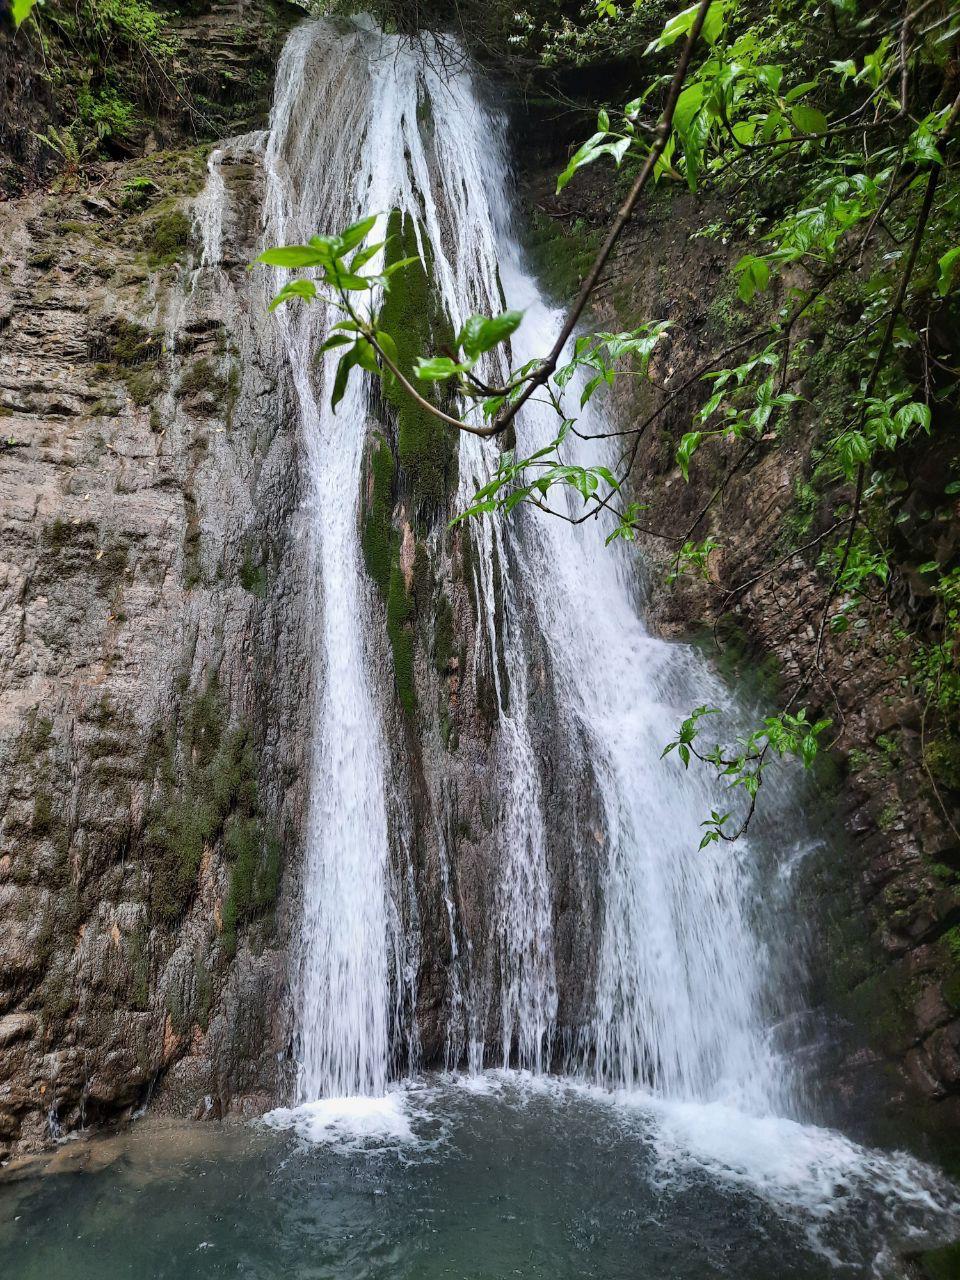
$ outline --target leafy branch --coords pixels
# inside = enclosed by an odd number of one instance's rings
[[[800,674],[783,710],[729,748],[695,749],[699,708],[667,749],[705,762],[750,796],[749,824],[767,759],[795,755],[808,766],[830,722],[790,708],[818,681],[841,708],[821,657],[825,635],[843,632],[859,602],[876,603],[892,579],[888,548],[863,524],[869,472],[933,431],[930,387],[916,387],[898,357],[917,341],[912,314],[919,303],[914,279],[922,263],[938,299],[951,300],[960,283],[960,245],[956,244],[955,193],[938,203],[960,106],[946,55],[960,37],[960,16],[930,16],[941,0],[924,0],[876,37],[866,21],[824,43],[823,52],[849,54],[799,66],[786,31],[773,19],[743,23],[746,7],[735,0],[702,0],[672,17],[645,51],[653,59],[683,39],[682,51],[671,76],[657,76],[619,111],[599,110],[596,131],[574,152],[557,182],[559,192],[597,160],[636,166],[636,174],[549,352],[511,370],[509,340],[523,318],[517,312],[469,319],[450,350],[420,357],[409,374],[399,368],[395,340],[376,323],[376,302],[409,258],[381,271],[377,264],[385,244],[366,244],[377,218],[364,219],[341,234],[262,254],[264,264],[312,270],[316,277],[287,281],[274,301],[323,302],[335,313],[323,349],[342,349],[332,392],[336,405],[354,367],[391,380],[421,408],[454,429],[485,437],[500,437],[535,395],[557,413],[557,435],[526,457],[512,448],[501,454],[494,474],[454,522],[527,505],[573,523],[608,515],[607,543],[651,535],[675,546],[668,582],[706,574],[720,541],[704,526],[734,476],[781,438],[784,426],[804,414],[803,372],[810,362],[810,330],[833,325],[868,371],[855,390],[840,398],[844,418],[820,446],[821,469],[854,488],[848,507],[798,551],[820,550],[818,563],[828,578],[811,664]],[[767,184],[789,162],[795,187],[731,269],[740,305],[768,312],[757,330],[711,356],[673,387],[660,386],[658,402],[639,424],[603,431],[584,429],[569,415],[564,394],[579,385],[581,407],[624,374],[648,380],[656,347],[672,338],[668,320],[649,321],[626,333],[575,334],[648,183],[673,182],[739,199],[752,184]],[[694,395],[698,400],[675,448],[676,467],[685,481],[711,441],[741,447],[687,530],[664,529],[632,490],[640,443],[649,428]],[[583,465],[568,454],[571,436],[586,440],[620,436],[630,441],[616,464]],[[785,555],[727,591],[727,604],[782,567]],[[712,814],[703,843],[729,838],[728,815]],[[616,23],[623,15],[611,0],[597,0],[598,22]],[[861,307],[854,329],[841,318],[852,293]],[[574,503],[551,503],[556,490],[566,491]],[[431,398],[429,387],[443,387],[442,404]],[[651,104],[662,94],[662,108],[652,121]],[[928,88],[935,73],[943,78],[940,92]]]

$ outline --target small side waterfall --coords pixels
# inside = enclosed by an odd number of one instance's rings
[[[781,1062],[767,1047],[763,1013],[766,955],[749,917],[756,862],[748,846],[696,852],[701,818],[712,800],[704,781],[659,758],[679,716],[696,702],[726,698],[695,651],[651,638],[640,619],[634,567],[624,552],[604,546],[602,531],[521,511],[473,524],[473,583],[479,603],[474,680],[484,664],[500,708],[488,766],[497,781],[490,936],[475,940],[470,980],[450,979],[451,1011],[471,1070],[487,1061],[547,1072],[558,1057],[554,860],[557,836],[547,819],[551,785],[541,753],[544,681],[549,685],[555,762],[591,792],[591,822],[574,813],[565,840],[584,842],[582,857],[599,883],[602,915],[592,1006],[567,1047],[565,1070],[609,1087],[649,1086],[674,1099],[734,1101],[762,1114],[789,1106],[790,1091]],[[391,767],[372,636],[377,612],[360,553],[357,518],[364,446],[375,423],[370,383],[355,374],[335,415],[328,404],[336,352],[315,366],[328,318],[317,306],[284,309],[276,314],[277,360],[288,368],[310,481],[303,539],[314,581],[316,708],[297,1001],[301,1099],[383,1094],[399,1037],[402,990],[414,982],[400,899],[414,896],[386,780]],[[347,224],[364,212],[403,210],[432,251],[432,271],[441,301],[455,327],[473,312],[496,313],[507,303],[526,312],[512,352],[516,364],[547,350],[559,322],[527,271],[510,220],[504,121],[484,105],[468,65],[449,66],[429,40],[417,47],[360,23],[346,28],[310,21],[292,32],[281,59],[269,135],[250,139],[264,157],[264,244],[294,243]],[[463,505],[492,472],[498,446],[462,436],[458,503]],[[199,212],[207,267],[219,259],[221,186],[215,158]],[[518,426],[518,449],[534,448],[553,434],[553,421],[534,405]],[[439,871],[454,965],[458,963],[455,913],[445,843]],[[250,304],[262,307],[285,276],[263,272]]]

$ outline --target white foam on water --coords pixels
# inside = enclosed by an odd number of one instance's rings
[[[899,1245],[952,1239],[960,1234],[960,1188],[932,1166],[904,1152],[885,1152],[858,1144],[838,1131],[773,1115],[758,1116],[728,1102],[670,1101],[648,1090],[612,1091],[581,1079],[498,1069],[471,1076],[444,1075],[431,1095],[434,1108],[442,1108],[444,1092],[499,1100],[504,1106],[522,1108],[539,1099],[596,1108],[636,1137],[638,1154],[651,1151],[655,1159],[654,1181],[665,1194],[676,1195],[703,1178],[754,1198],[804,1230],[811,1247],[839,1266],[844,1260],[834,1247],[829,1228],[844,1229],[855,1220],[860,1230],[876,1230],[878,1251],[893,1239]],[[605,1142],[603,1129],[598,1126],[597,1143]]]
[[[666,1175],[696,1168],[726,1183],[737,1185],[784,1209],[823,1219],[849,1212],[851,1201],[868,1197],[893,1210],[954,1216],[960,1228],[960,1190],[940,1173],[910,1155],[901,1152],[887,1153],[865,1147],[836,1131],[775,1116],[756,1116],[722,1103],[671,1102],[650,1095],[618,1097],[616,1103],[627,1111],[637,1107],[653,1120],[652,1139],[660,1167]]]
[[[696,1193],[698,1186],[756,1203],[800,1232],[808,1247],[841,1272],[857,1257],[873,1256],[877,1276],[898,1275],[896,1257],[902,1251],[946,1242],[960,1235],[960,1189],[934,1168],[904,1152],[884,1152],[860,1145],[837,1131],[775,1116],[756,1116],[728,1103],[671,1102],[647,1090],[612,1091],[582,1079],[498,1068],[476,1073],[451,1073],[403,1082],[381,1097],[361,1096],[326,1099],[268,1113],[261,1123],[274,1130],[291,1130],[305,1141],[346,1156],[394,1152],[402,1158],[434,1159],[441,1149],[456,1151],[458,1130],[475,1106],[518,1115],[533,1105],[546,1106],[561,1127],[573,1106],[595,1117],[592,1127],[598,1149],[609,1149],[615,1132],[617,1161],[632,1149],[665,1202]]]
[[[324,1098],[289,1108],[277,1108],[263,1117],[262,1123],[269,1128],[280,1130],[292,1130],[300,1137],[312,1143],[324,1145],[346,1152],[414,1145],[419,1141],[412,1126],[413,1110],[409,1094],[401,1090],[392,1090],[381,1096],[360,1095]]]

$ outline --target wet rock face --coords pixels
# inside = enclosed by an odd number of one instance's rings
[[[287,960],[307,743],[301,568],[291,550],[291,525],[299,502],[297,444],[290,409],[269,359],[259,357],[227,271],[214,282],[198,276],[193,202],[206,177],[205,149],[188,148],[103,166],[95,190],[79,182],[56,195],[35,194],[0,206],[0,595],[0,1153],[41,1143],[58,1130],[119,1118],[151,1098],[186,1114],[253,1113],[282,1093],[290,1027]],[[224,257],[242,277],[257,237],[258,175],[253,165],[224,166],[232,197],[224,231]]]
[[[393,777],[408,797],[403,818],[410,833],[414,910],[406,912],[405,931],[416,943],[416,1065],[460,1067],[470,1062],[478,1044],[486,1047],[486,1062],[503,1065],[501,1008],[503,904],[498,900],[508,854],[504,846],[501,709],[493,689],[490,663],[497,660],[475,611],[469,533],[461,529],[436,541],[431,559],[438,585],[418,608],[413,625],[416,707],[411,714],[392,693],[388,655],[384,693],[395,705],[387,726]],[[549,874],[553,890],[557,1001],[555,1042],[547,1048],[559,1064],[565,1043],[587,1019],[596,953],[589,940],[599,937],[599,847],[592,863],[589,843],[571,838],[577,812],[586,813],[592,797],[588,779],[569,780],[556,756],[554,696],[533,635],[529,636],[537,722],[532,726],[539,760],[557,765],[547,784]],[[437,661],[438,635],[444,626],[443,597],[451,603],[452,655]]]

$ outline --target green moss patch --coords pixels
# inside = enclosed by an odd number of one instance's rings
[[[960,1242],[937,1250],[929,1251],[916,1256],[914,1260],[919,1268],[919,1276],[924,1280],[957,1280],[960,1275]]]
[[[265,833],[259,819],[241,817],[230,826],[225,843],[225,852],[231,864],[230,886],[223,913],[221,941],[229,956],[236,952],[238,928],[273,909],[279,893],[281,870],[281,846],[276,838]]]
[[[408,591],[400,562],[401,535],[392,522],[395,503],[396,470],[392,451],[383,436],[376,436],[369,452],[370,494],[362,530],[362,547],[366,568],[385,601],[387,616],[387,631],[393,657],[397,692],[404,710],[412,715],[416,704],[414,673],[414,633],[415,601]]]
[[[454,432],[433,415],[417,405],[395,380],[388,375],[384,380],[385,396],[397,415],[397,462],[404,492],[409,496],[415,518],[428,524],[445,512],[449,492],[456,483],[457,442]],[[424,236],[424,261],[413,264],[396,273],[380,313],[380,325],[396,339],[399,369],[411,379],[415,358],[452,346],[455,335],[432,285],[433,252]],[[414,222],[394,209],[389,221],[389,240],[386,254],[387,264],[419,253]]]
[[[158,389],[156,374],[162,350],[162,333],[148,329],[136,322],[121,317],[114,320],[98,334],[91,346],[91,353],[99,362],[97,369],[98,375],[122,381],[135,405],[144,406],[154,398]]]
[[[231,366],[228,372],[223,372],[210,357],[202,357],[192,362],[181,374],[176,389],[178,399],[200,401],[191,407],[193,413],[203,416],[217,416],[223,418],[230,426],[240,389],[240,376],[235,366]]]
[[[454,616],[452,604],[445,592],[441,591],[438,601],[435,616],[433,654],[436,670],[440,676],[447,674],[450,662],[454,655],[455,640],[454,635]]]
[[[416,701],[414,678],[414,634],[413,627],[414,607],[412,598],[408,592],[399,559],[395,558],[391,565],[387,604],[387,630],[394,658],[396,686],[401,704],[406,712],[413,714]]]
[[[116,317],[98,332],[91,344],[91,355],[95,358],[113,365],[131,367],[154,363],[159,359],[162,349],[162,334],[124,317]]]
[[[252,552],[248,549],[245,554],[238,575],[240,584],[244,589],[258,598],[264,598],[267,591],[267,575],[265,566],[255,560]]]
[[[390,446],[382,436],[376,436],[372,443],[369,456],[371,494],[364,520],[362,535],[362,546],[367,572],[385,596],[389,587],[391,557],[395,535],[392,523],[394,504],[395,464]]]
[[[566,304],[575,296],[599,249],[601,236],[580,218],[570,221],[562,221],[535,210],[526,230],[524,245],[532,268],[539,281],[553,298]]]
[[[279,888],[281,858],[279,844],[267,831],[261,815],[256,780],[256,757],[250,732],[243,726],[226,728],[222,699],[215,682],[191,703],[184,718],[182,784],[174,786],[175,763],[170,745],[160,764],[160,792],[146,833],[148,852],[152,862],[151,910],[162,923],[171,924],[180,918],[193,898],[204,847],[220,841],[230,866],[230,885],[223,915],[222,942],[229,955],[236,951],[237,927],[273,907]]]
[[[165,211],[152,220],[147,229],[146,240],[150,265],[156,268],[171,265],[182,260],[193,247],[193,226],[189,217],[180,209]]]

